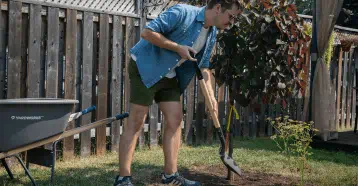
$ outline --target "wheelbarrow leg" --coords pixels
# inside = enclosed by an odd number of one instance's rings
[[[33,185],[33,186],[37,186],[36,182],[34,180],[31,175],[29,171],[26,167],[24,163],[18,155],[14,155],[18,160],[25,171],[25,172],[30,179]]]
[[[1,159],[1,161],[6,170],[8,174],[11,179],[14,179],[13,175],[11,171],[8,166],[6,161],[5,158],[3,159]]]
[[[53,163],[52,161],[51,174],[51,184],[53,184],[54,176],[55,167],[56,157],[56,149],[57,143],[60,141],[55,141],[53,144],[53,148],[51,154],[52,152],[52,159]]]

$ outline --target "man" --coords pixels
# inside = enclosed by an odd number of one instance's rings
[[[233,23],[234,19],[241,12],[241,7],[237,0],[209,0],[207,6],[201,8],[193,6],[181,4],[173,6],[153,20],[147,25],[141,34],[141,39],[131,50],[131,55],[133,59],[129,64],[129,76],[131,85],[130,114],[127,125],[121,137],[119,151],[120,175],[116,177],[114,186],[128,185],[132,185],[131,170],[131,165],[136,144],[137,139],[144,124],[148,110],[154,99],[163,113],[166,120],[164,128],[163,144],[163,148],[165,160],[164,172],[162,175],[162,184],[168,184],[191,186],[201,185],[199,182],[191,181],[184,178],[178,174],[177,163],[179,149],[180,145],[182,113],[182,106],[180,102],[180,95],[195,74],[184,71],[180,71],[181,81],[179,86],[177,70],[183,61],[192,61],[197,62],[203,73],[204,79],[210,93],[214,108],[217,108],[217,103],[211,83],[209,67],[209,60],[211,52],[216,41],[216,35],[217,29],[224,29]],[[194,56],[190,56],[190,52],[194,54]]]

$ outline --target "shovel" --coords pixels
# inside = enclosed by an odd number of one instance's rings
[[[225,139],[219,122],[218,117],[214,111],[213,105],[212,105],[208,90],[204,81],[202,73],[199,67],[197,62],[193,62],[195,67],[197,77],[199,81],[200,86],[203,92],[205,98],[205,102],[209,109],[211,115],[214,122],[214,125],[218,134],[220,141],[220,149],[219,151],[220,157],[222,161],[227,168],[233,172],[234,172],[240,176],[244,175],[243,174],[241,170],[237,165],[233,159],[226,154],[225,149]]]

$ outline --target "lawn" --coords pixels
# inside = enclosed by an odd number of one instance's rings
[[[180,172],[189,178],[201,180],[204,185],[298,185],[299,173],[294,167],[293,163],[288,163],[285,158],[278,150],[275,145],[270,139],[262,138],[251,140],[240,138],[236,138],[235,145],[234,158],[246,175],[242,177],[235,176],[234,181],[230,182],[225,179],[227,173],[220,160],[218,154],[218,144],[210,145],[204,145],[196,147],[184,146],[181,149],[179,162]],[[114,153],[108,153],[103,157],[92,156],[87,158],[76,158],[70,161],[57,161],[55,176],[55,185],[74,185],[78,186],[101,185],[113,185],[114,178],[118,171],[118,155]],[[313,154],[308,162],[309,166],[306,167],[306,185],[358,185],[358,153],[331,152],[323,150],[319,150],[313,149]],[[151,149],[136,150],[135,160],[132,166],[136,185],[159,185],[163,162],[163,155],[160,147],[156,147]],[[19,167],[12,167],[15,176],[15,180],[10,180],[7,175],[4,168],[0,168],[0,186],[26,185],[30,185],[29,179],[24,175],[24,171]],[[50,169],[32,165],[30,167],[32,174],[39,185],[50,185],[49,181]]]

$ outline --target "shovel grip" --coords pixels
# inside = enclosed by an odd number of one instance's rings
[[[203,78],[202,72],[201,71],[198,65],[198,62],[195,62],[193,61],[196,72],[197,78],[200,80],[204,79]],[[194,59],[194,53],[190,51],[189,52],[192,58],[193,57]]]

